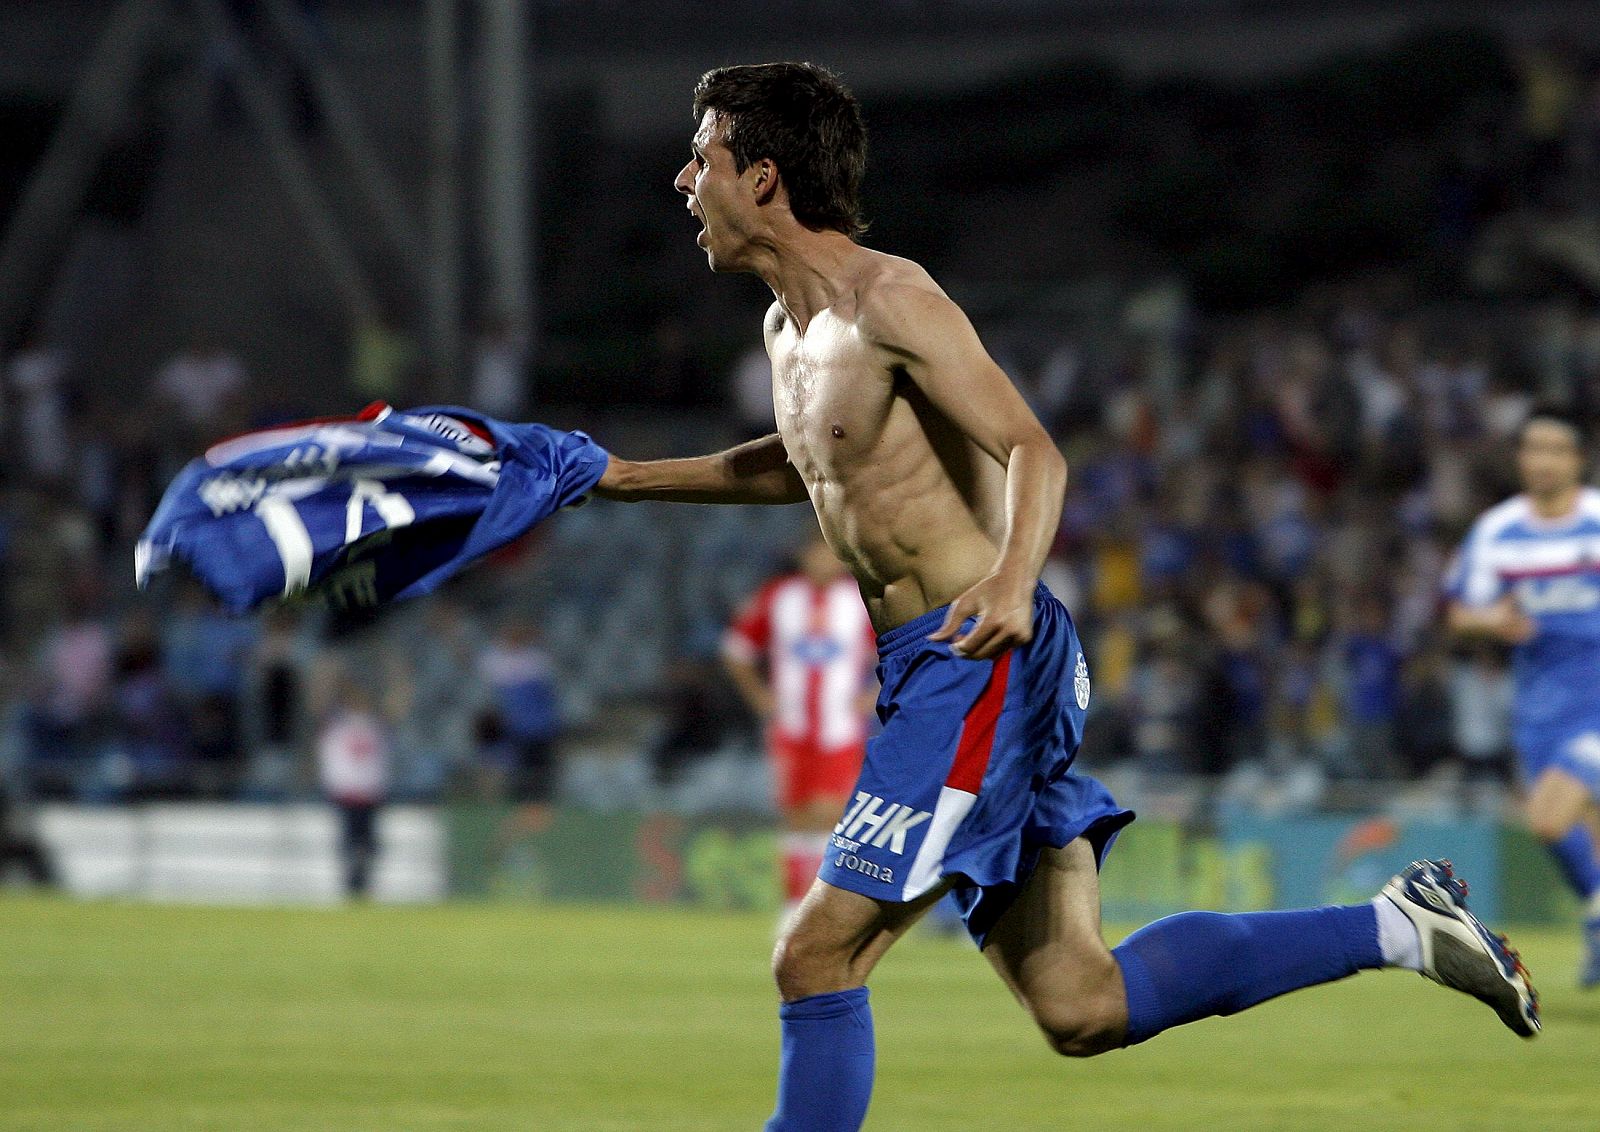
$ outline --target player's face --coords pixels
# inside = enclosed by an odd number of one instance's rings
[[[1517,452],[1519,472],[1525,490],[1533,495],[1553,495],[1574,489],[1581,483],[1583,460],[1578,439],[1571,428],[1557,421],[1534,420],[1524,428]]]
[[[706,250],[709,265],[714,271],[734,268],[736,255],[744,243],[745,211],[751,204],[744,182],[747,178],[735,172],[735,159],[725,143],[727,124],[715,112],[707,110],[692,141],[693,156],[675,178],[675,187],[687,197],[687,207],[702,226],[696,244]],[[754,165],[744,172],[753,174]]]

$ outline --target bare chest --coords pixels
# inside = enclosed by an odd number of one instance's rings
[[[869,454],[881,435],[890,410],[893,382],[881,359],[848,334],[826,334],[804,341],[777,342],[773,355],[773,390],[776,421],[794,464],[808,482],[834,477],[844,466]]]

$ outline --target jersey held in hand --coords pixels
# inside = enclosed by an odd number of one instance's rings
[[[140,587],[174,560],[184,562],[222,604],[236,613],[309,591],[339,606],[368,606],[429,593],[471,562],[515,539],[558,509],[581,500],[607,467],[608,455],[583,432],[564,432],[538,424],[509,424],[460,408],[434,407],[400,411],[376,403],[356,417],[294,424],[252,432],[218,443],[186,466],[169,487],[136,548],[136,577]]]

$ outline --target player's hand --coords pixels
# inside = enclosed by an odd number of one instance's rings
[[[1022,584],[997,573],[980,580],[950,604],[947,616],[939,629],[927,638],[932,641],[949,641],[951,650],[956,655],[975,660],[991,659],[1031,640],[1034,585],[1032,581]],[[959,635],[962,625],[969,618],[976,618],[976,623],[970,631]]]
[[[1520,606],[1514,597],[1508,595],[1491,607],[1487,626],[1493,635],[1506,644],[1521,645],[1531,640],[1537,631],[1537,624]]]

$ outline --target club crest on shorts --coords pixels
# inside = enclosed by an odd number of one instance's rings
[[[1077,704],[1080,710],[1087,710],[1090,694],[1090,682],[1086,663],[1083,653],[1078,652],[1074,673],[1074,688]]]

